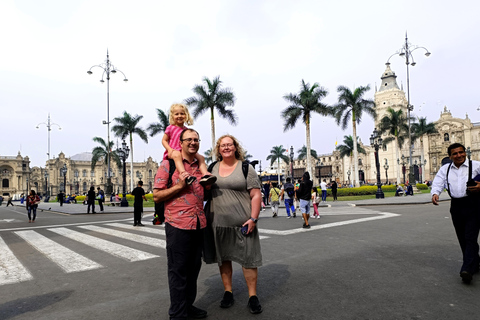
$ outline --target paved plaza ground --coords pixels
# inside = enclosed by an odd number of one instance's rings
[[[438,206],[431,205],[429,194],[406,197],[330,203],[320,208],[321,219],[311,220],[312,229],[302,229],[302,218],[286,219],[285,209],[281,208],[279,217],[273,219],[269,208],[262,212],[258,225],[262,243],[263,265],[259,270],[258,294],[265,312],[259,315],[251,315],[246,307],[248,296],[240,265],[234,264],[234,287],[235,305],[229,309],[220,309],[219,304],[223,291],[217,266],[203,264],[198,283],[197,306],[206,309],[211,320],[240,319],[476,319],[479,313],[480,277],[475,277],[471,285],[463,285],[458,274],[462,258],[449,215],[449,201],[444,201]],[[24,207],[0,207],[0,319],[168,319],[169,294],[166,273],[165,239],[163,226],[153,226],[150,221],[153,208],[147,208],[143,221],[146,227],[132,227],[132,208],[106,207],[104,214],[86,215],[86,205],[60,205],[42,203],[36,223],[28,224]]]

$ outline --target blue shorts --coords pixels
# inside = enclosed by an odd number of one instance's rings
[[[300,207],[302,214],[309,214],[310,212],[310,202],[311,201],[307,200],[300,199]]]

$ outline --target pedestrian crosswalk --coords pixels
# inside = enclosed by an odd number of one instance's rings
[[[27,281],[34,279],[37,266],[25,265],[14,252],[21,247],[31,246],[35,251],[49,259],[57,267],[65,273],[81,272],[105,267],[102,262],[78,253],[74,250],[87,246],[108,254],[112,256],[129,262],[133,262],[157,258],[165,254],[153,254],[156,247],[164,252],[166,241],[157,237],[165,235],[163,227],[156,226],[136,228],[125,223],[106,223],[101,226],[92,224],[63,227],[47,227],[42,229],[13,231],[12,234],[25,241],[19,245],[17,241],[10,241],[11,246],[4,240],[5,234],[0,234],[0,286]],[[145,251],[136,249],[134,242],[149,246]],[[97,260],[98,255],[92,254]],[[82,249],[77,251],[89,252]],[[73,240],[74,242],[69,241],[65,239]]]

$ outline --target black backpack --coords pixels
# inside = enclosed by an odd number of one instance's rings
[[[293,198],[295,195],[295,190],[293,185],[292,184],[288,184],[288,186],[286,183],[285,187],[285,191],[290,198]]]
[[[164,201],[162,201],[158,203],[155,203],[155,209],[154,218],[152,222],[154,225],[158,225],[162,224],[165,220],[165,217],[164,212],[165,208]],[[174,160],[170,159],[168,159],[169,163],[169,175],[167,183],[167,188],[171,187],[172,183],[172,178],[174,171],[175,173],[176,168]]]

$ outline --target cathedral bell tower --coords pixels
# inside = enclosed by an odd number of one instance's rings
[[[388,62],[386,68],[381,77],[382,82],[379,90],[375,92],[375,103],[377,115],[375,122],[375,125],[378,129],[380,120],[386,115],[386,110],[390,107],[395,110],[402,109],[406,117],[407,113],[407,105],[408,103],[406,98],[403,89],[400,89],[396,81],[397,76],[395,74],[390,68],[390,64]]]

